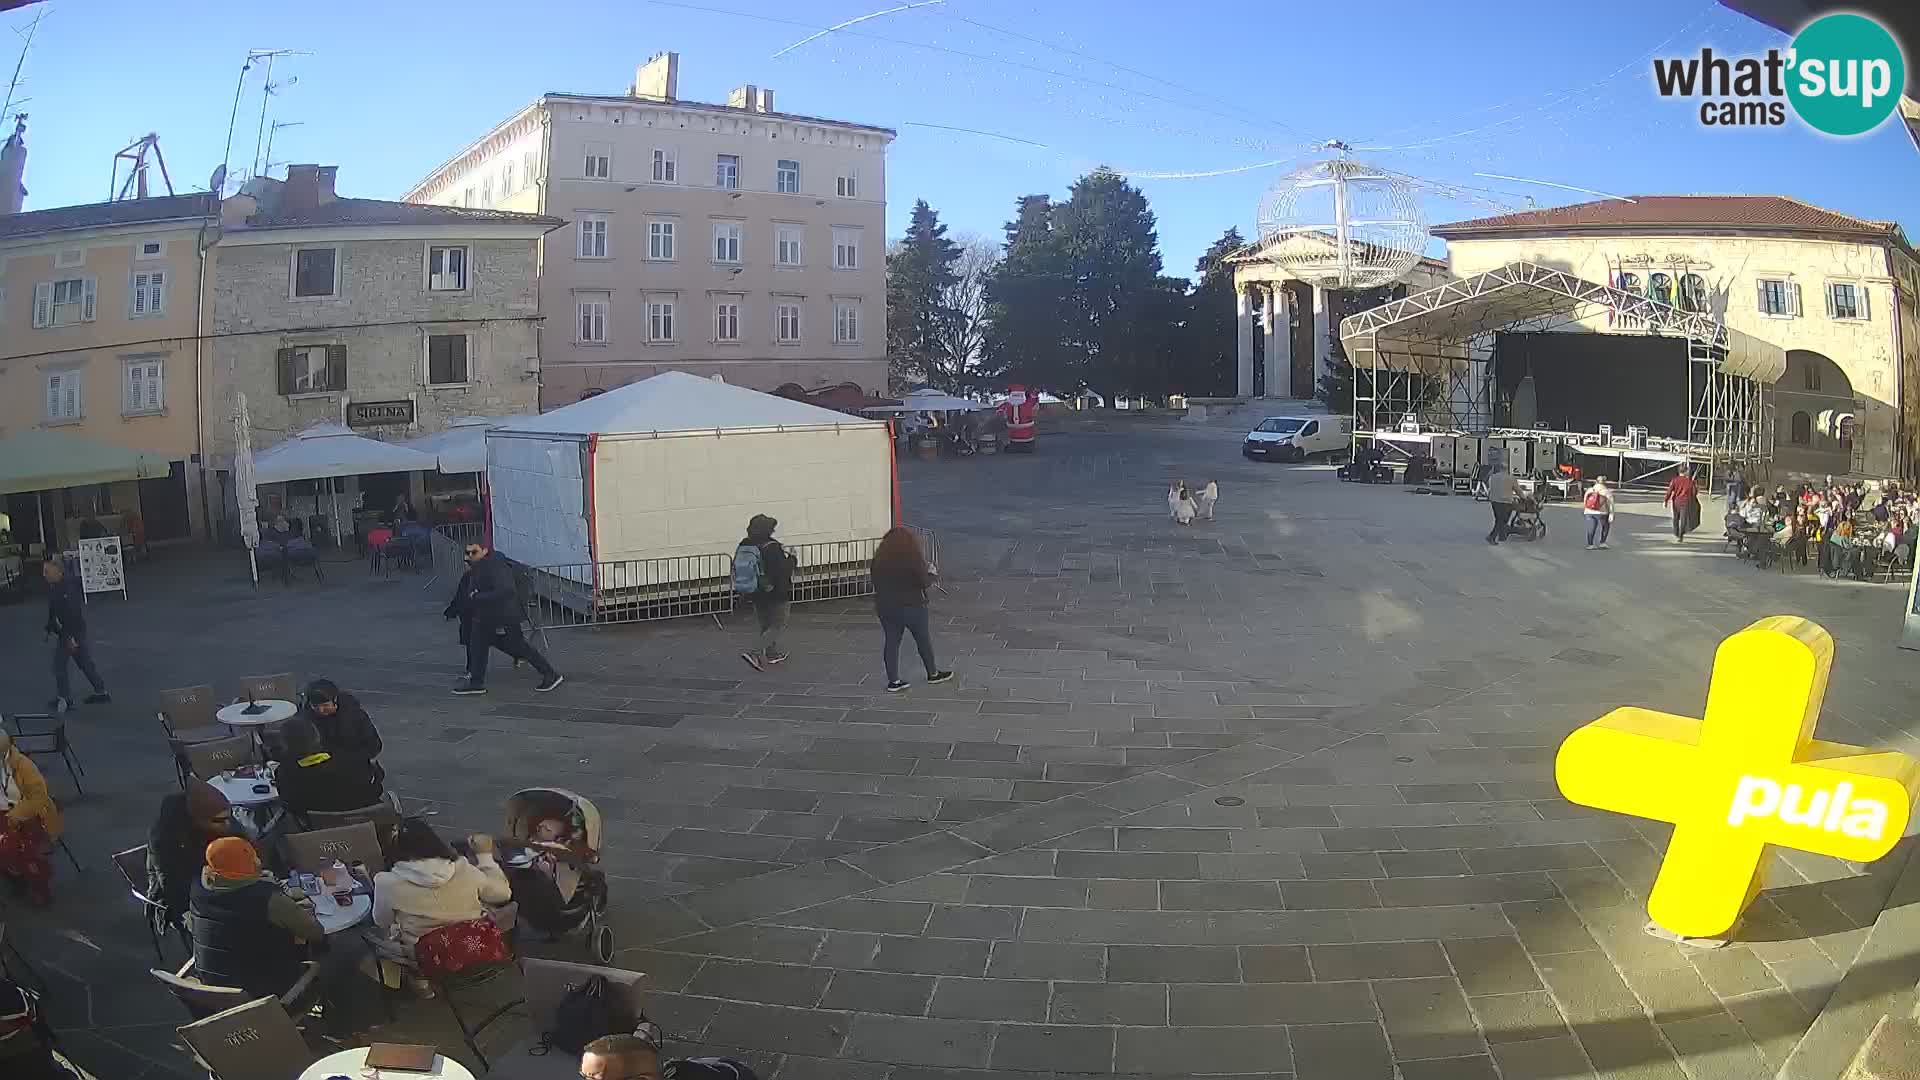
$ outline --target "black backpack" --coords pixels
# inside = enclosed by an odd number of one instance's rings
[[[634,1029],[637,1019],[612,997],[606,979],[596,974],[565,994],[554,1013],[553,1029],[542,1034],[542,1046],[550,1050],[558,1050],[573,1056],[579,1055],[587,1044],[603,1036],[628,1033]]]

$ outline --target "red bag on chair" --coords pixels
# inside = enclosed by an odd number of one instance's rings
[[[458,973],[468,968],[504,962],[511,960],[512,954],[503,934],[493,920],[484,917],[439,927],[421,936],[414,948],[417,969],[422,977],[430,980]]]

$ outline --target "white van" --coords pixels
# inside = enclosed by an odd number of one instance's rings
[[[1301,462],[1313,455],[1348,451],[1351,447],[1353,424],[1352,417],[1313,416],[1301,417],[1274,416],[1265,418],[1246,436],[1242,454],[1249,459]]]

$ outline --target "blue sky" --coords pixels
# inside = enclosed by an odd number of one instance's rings
[[[1452,185],[1491,189],[1466,199],[1430,193],[1425,212],[1434,223],[1587,196],[1474,175],[1493,172],[1622,193],[1782,193],[1867,218],[1894,219],[1920,237],[1920,153],[1893,123],[1857,140],[1833,141],[1799,126],[1717,132],[1700,127],[1694,106],[1654,96],[1649,56],[1758,52],[1782,37],[1704,0],[1628,0],[1555,14],[1535,0],[1281,4],[1266,0],[1194,0],[1188,3],[956,0],[872,20],[773,57],[816,29],[902,0],[636,0],[543,5],[472,0],[456,15],[443,6],[337,0],[323,17],[294,5],[226,5],[217,15],[120,0],[54,0],[27,63],[30,209],[106,198],[113,152],[147,131],[157,131],[177,187],[203,186],[222,153],[237,73],[247,48],[298,48],[311,53],[279,61],[272,119],[300,124],[278,132],[274,159],[339,164],[342,193],[389,198],[545,90],[621,93],[638,63],[660,48],[681,52],[681,96],[715,102],[743,81],[775,88],[780,109],[891,126],[900,131],[889,160],[890,232],[898,233],[915,198],[926,198],[954,229],[995,239],[1021,193],[1062,194],[1077,175],[1102,162],[1131,171],[1157,211],[1168,271],[1188,273],[1201,250],[1229,224],[1251,233],[1261,193],[1327,138],[1344,138],[1384,167]],[[252,159],[260,103],[258,78],[249,78],[233,143],[237,171]],[[0,16],[9,28],[23,28],[35,8]],[[0,34],[0,56],[11,66],[16,39]],[[1164,174],[1246,170],[1189,179]]]

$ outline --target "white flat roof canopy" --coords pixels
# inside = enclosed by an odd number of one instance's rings
[[[1768,384],[1778,380],[1787,366],[1783,348],[1728,327],[1708,314],[1685,311],[1656,300],[1536,264],[1518,262],[1404,297],[1348,317],[1340,325],[1341,342],[1353,364],[1433,374],[1446,366],[1465,366],[1464,346],[1475,338],[1500,330],[1539,331],[1556,329],[1611,308],[1612,324],[1601,332],[1668,336],[1696,340],[1724,352],[1717,370]]]

